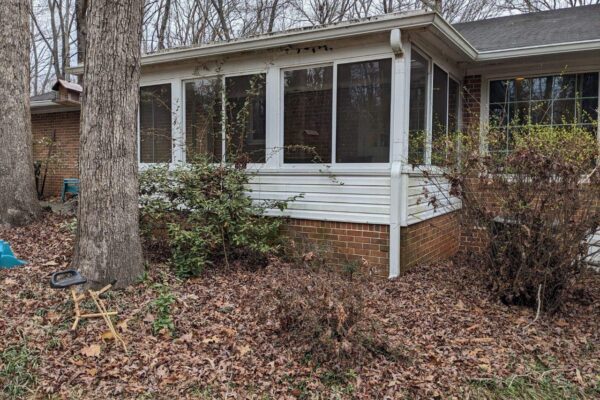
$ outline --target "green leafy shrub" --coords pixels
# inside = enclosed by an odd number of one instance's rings
[[[266,216],[266,209],[277,208],[281,210],[287,207],[287,201],[253,202],[248,195],[248,185],[251,174],[240,167],[226,164],[214,164],[200,157],[188,164],[178,166],[171,170],[166,166],[156,166],[141,174],[140,183],[142,232],[148,248],[158,249],[169,256],[179,276],[186,277],[198,275],[206,266],[223,263],[229,265],[232,261],[244,259],[245,264],[257,265],[266,261],[266,256],[278,250],[278,235],[283,219]]]
[[[482,262],[489,273],[491,287],[505,303],[529,306],[551,312],[558,309],[566,292],[579,275],[588,254],[587,238],[600,227],[600,170],[597,163],[600,158],[600,149],[596,137],[580,127],[545,127],[533,125],[512,134],[510,150],[506,151],[507,138],[504,132],[489,132],[486,138],[487,152],[474,137],[462,137],[448,142],[445,147],[450,154],[446,159],[444,174],[438,177],[427,176],[441,187],[450,184],[449,195],[457,196],[462,200],[465,229],[477,228],[485,244]],[[439,197],[429,196],[429,202],[436,205],[448,204]]]

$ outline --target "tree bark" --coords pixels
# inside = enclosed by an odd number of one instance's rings
[[[86,20],[87,0],[76,0],[75,7],[76,34],[77,50],[77,63],[83,63],[85,58],[85,45],[87,32],[86,25]],[[83,82],[83,76],[78,74],[78,81],[81,85]]]
[[[2,0],[0,4],[0,224],[17,225],[26,225],[39,215],[40,207],[37,198],[34,179],[29,91],[30,93],[30,31],[29,27],[30,9],[30,0]]]
[[[116,287],[123,288],[133,283],[144,271],[138,223],[138,165],[136,157],[136,119],[139,102],[140,48],[143,0],[118,1],[114,0],[93,0],[88,5],[86,21],[87,29],[84,70],[79,166],[80,190],[77,237],[75,249],[74,265],[88,280],[88,287],[99,287],[113,282]]]

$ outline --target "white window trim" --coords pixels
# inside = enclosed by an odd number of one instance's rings
[[[278,169],[285,171],[305,171],[310,172],[324,170],[346,172],[364,170],[370,170],[374,171],[383,170],[389,170],[392,161],[393,153],[392,131],[394,107],[396,103],[394,101],[394,92],[395,66],[393,54],[386,53],[384,54],[370,55],[342,58],[320,63],[312,63],[301,65],[296,65],[286,68],[279,68],[279,75],[280,82],[279,87],[280,92],[279,111],[280,117],[278,135],[281,146],[281,150],[278,159]],[[388,162],[382,163],[344,163],[336,162],[337,152],[337,73],[339,65],[370,61],[386,60],[389,59],[391,63],[390,76],[390,114],[389,147]],[[284,113],[285,81],[284,76],[284,72],[323,67],[333,67],[332,76],[332,116],[331,163],[284,163],[284,145],[285,141],[284,122],[285,122]]]

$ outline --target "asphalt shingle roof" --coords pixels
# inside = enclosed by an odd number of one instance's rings
[[[600,5],[593,5],[495,18],[471,22],[454,24],[453,26],[479,51],[488,51],[563,43],[575,42],[600,39]]]

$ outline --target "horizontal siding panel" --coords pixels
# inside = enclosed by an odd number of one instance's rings
[[[353,175],[349,173],[343,174],[315,173],[289,173],[279,172],[261,172],[251,177],[251,181],[248,186],[249,196],[258,201],[271,200],[283,201],[298,195],[304,196],[288,203],[288,208],[282,214],[293,218],[362,223],[379,223],[388,224],[390,212],[390,176],[374,173],[370,177],[366,172]],[[269,215],[282,215],[278,210],[269,210]]]
[[[266,183],[262,184],[253,183],[248,186],[253,192],[258,192],[262,190],[267,190],[271,192],[283,192],[299,194],[300,193],[324,193],[347,194],[365,194],[365,186],[351,185],[336,185],[333,188],[331,185],[311,184],[270,184]],[[371,194],[376,195],[390,195],[390,187],[389,186],[369,186],[367,191]]]
[[[295,201],[325,203],[338,203],[359,204],[390,205],[389,196],[383,196],[351,195],[341,195],[338,193],[333,194],[325,193],[304,193],[302,197]],[[247,193],[251,198],[259,200],[285,200],[290,198],[290,192],[274,192],[261,191]]]
[[[459,198],[449,196],[450,185],[436,178],[432,179],[421,176],[410,176],[408,184],[407,203],[407,225],[418,223],[456,210],[460,208],[461,204]],[[435,206],[429,203],[434,197],[437,201]]]

